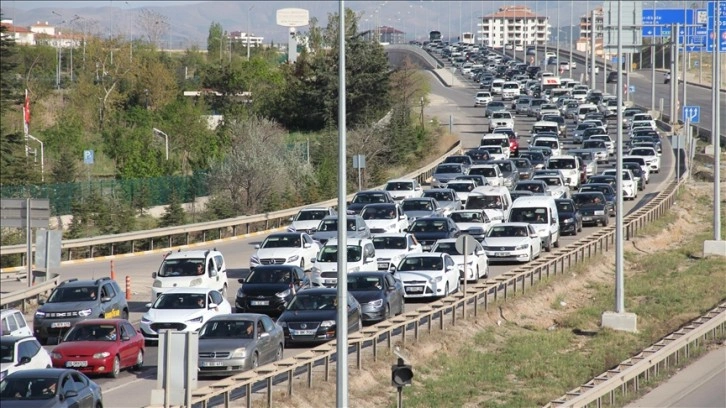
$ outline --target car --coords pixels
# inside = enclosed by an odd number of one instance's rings
[[[546,115],[550,115],[559,116],[560,114],[559,108],[555,104],[549,103],[545,103],[540,106],[536,116],[538,121],[544,121],[543,117]]]
[[[607,146],[605,142],[601,140],[585,140],[582,145],[582,149],[591,151],[595,156],[598,164],[602,163],[609,164],[609,156]]]
[[[474,165],[470,170],[469,174],[480,175],[484,176],[487,180],[487,184],[490,186],[504,186],[504,178],[502,174],[501,170],[498,165],[492,164],[483,164],[481,165]]]
[[[322,220],[316,229],[312,237],[316,241],[320,242],[324,245],[329,239],[337,238],[338,234],[338,216],[328,216]],[[346,220],[348,236],[350,238],[370,238],[370,231],[367,225],[360,215],[347,215]]]
[[[375,248],[377,265],[379,271],[388,271],[393,266],[397,265],[400,260],[406,255],[410,253],[419,253],[423,252],[421,245],[411,233],[388,233],[386,234],[376,234],[371,239]]]
[[[575,100],[568,102],[563,106],[565,111],[561,111],[563,115],[566,119],[572,119],[576,118],[578,109],[579,107],[579,102]]]
[[[646,147],[637,147],[630,150],[627,156],[633,156],[640,157],[644,158],[649,167],[652,172],[659,173],[660,171],[661,161],[660,157],[657,152],[654,148]]]
[[[460,229],[462,234],[470,235],[480,241],[484,236],[493,222],[489,218],[485,210],[481,209],[466,209],[452,212],[449,216],[456,224]]]
[[[32,336],[33,332],[27,323],[25,318],[21,311],[14,309],[4,309],[0,311],[0,319],[1,323],[0,328],[0,336],[16,336],[21,337],[28,336]]]
[[[586,192],[582,192],[574,193],[572,197],[576,207],[582,213],[582,224],[588,224],[608,226],[609,222],[609,205],[603,193],[598,191],[590,191]]]
[[[211,250],[192,250],[168,252],[165,256],[157,272],[152,273],[153,282],[151,293],[151,303],[155,301],[160,294],[172,288],[183,287],[203,287],[217,290],[225,297],[228,286],[228,280],[226,264],[224,257],[220,251],[213,249]]]
[[[91,280],[81,280],[74,278],[63,281],[55,287],[46,301],[41,301],[39,307],[34,314],[33,325],[33,334],[41,344],[56,342],[79,321],[97,317],[106,318],[120,317],[127,320],[129,313],[129,308],[124,293],[116,282],[108,277]]]
[[[387,182],[384,189],[390,193],[394,200],[399,201],[408,198],[420,197],[422,194],[422,188],[416,179],[410,178],[412,179],[394,179]]]
[[[541,118],[542,122],[553,122],[557,124],[558,128],[558,136],[565,138],[567,135],[567,126],[565,118],[561,115],[543,114]]]
[[[514,128],[514,118],[510,112],[506,111],[496,111],[487,116],[490,118],[489,123],[489,132],[491,132],[496,128],[500,127],[509,128]]]
[[[475,181],[471,180],[454,179],[447,183],[445,188],[450,189],[455,191],[457,196],[463,205],[466,201],[469,194],[477,185]]]
[[[510,194],[513,201],[514,201],[518,198],[523,197],[529,197],[534,195],[531,191],[523,190],[512,190]]]
[[[561,156],[561,144],[557,137],[538,137],[531,143],[531,147],[545,147],[550,148],[552,152],[550,156]]]
[[[449,181],[454,179],[459,176],[468,174],[467,170],[462,164],[458,163],[447,163],[443,164],[439,164],[435,169],[431,179],[431,186],[435,188],[443,188]]]
[[[78,323],[67,333],[60,344],[53,348],[50,354],[53,366],[57,368],[71,368],[87,374],[105,374],[116,379],[124,368],[131,368],[136,371],[140,370],[144,365],[145,347],[144,336],[132,326],[130,322],[124,319],[90,319]]]
[[[391,232],[400,232],[407,228],[409,223],[407,216],[403,212],[399,204],[393,204],[387,203],[369,204],[362,209],[361,216],[364,220],[372,234]]]
[[[598,166],[597,159],[595,155],[595,152],[587,150],[581,149],[572,149],[568,150],[568,154],[579,158],[583,161],[586,178],[594,175],[598,174]]]
[[[473,159],[469,156],[464,154],[465,155],[452,155],[448,156],[444,159],[443,163],[456,163],[461,164],[463,165],[465,170],[468,170],[469,168],[473,163]]]
[[[434,243],[439,239],[448,238],[454,238],[459,236],[461,232],[455,222],[450,217],[428,217],[426,218],[419,218],[412,222],[407,231],[413,234],[418,242],[421,243],[423,251],[429,251]]]
[[[311,344],[327,342],[336,338],[337,326],[337,288],[312,288],[298,293],[276,322],[283,328],[285,340],[285,347],[298,344]],[[347,301],[347,333],[353,333],[362,329],[362,309],[360,303],[348,292]]]
[[[610,175],[604,174],[598,174],[600,175],[595,175],[591,177],[587,180],[586,184],[597,184],[601,183],[610,185],[612,188],[616,188],[617,184],[617,178],[614,174]]]
[[[14,336],[9,335],[0,337],[0,380],[13,373],[19,371],[52,367],[52,361],[50,355],[34,337],[30,336]]]
[[[612,71],[608,73],[606,81],[607,83],[611,83],[618,82],[618,71]],[[623,70],[622,74],[623,78],[622,78],[624,81],[626,76],[627,78],[627,72]]]
[[[516,100],[516,104],[514,109],[517,114],[526,114],[529,106],[529,102],[532,98],[531,96],[523,95],[522,95]]]
[[[580,173],[579,162],[575,156],[571,155],[564,155],[560,156],[553,156],[548,159],[546,169],[559,170],[567,186],[574,189],[578,188],[580,184]]]
[[[508,150],[508,146],[506,151],[502,146],[496,145],[491,146],[481,146],[477,149],[484,151],[486,151],[489,158],[490,159],[486,161],[493,160],[501,160],[505,159],[509,157]],[[475,163],[478,164],[480,163]],[[471,173],[471,168],[470,171]]]
[[[514,164],[518,170],[519,174],[519,180],[524,180],[529,179],[532,175],[534,168],[531,162],[528,158],[519,157],[511,159],[514,163]]]
[[[583,223],[581,212],[572,199],[558,199],[555,200],[557,207],[560,226],[560,235],[571,235],[576,236],[578,232],[582,231]]]
[[[495,164],[500,168],[502,176],[502,185],[508,188],[512,188],[517,181],[519,181],[520,176],[519,171],[513,160],[509,159],[503,160],[494,160],[490,161],[490,164]]]
[[[263,314],[249,313],[235,313],[215,316],[207,321],[199,330],[197,372],[198,376],[225,376],[257,368],[258,366],[282,360],[284,351],[284,336],[282,327],[274,322],[269,316]]]
[[[475,282],[484,277],[488,277],[489,271],[488,259],[480,243],[478,242],[470,248],[467,248],[466,264],[464,264],[464,254],[458,251],[456,247],[456,238],[438,240],[431,249],[431,253],[444,253],[449,254],[454,261],[459,271],[459,278],[468,282]]]
[[[405,313],[405,294],[402,282],[386,271],[380,272],[355,272],[348,274],[347,281],[348,292],[358,301],[361,306],[362,322],[379,322],[390,318],[395,315],[399,315]]]
[[[455,190],[448,188],[435,188],[424,191],[424,197],[434,198],[438,202],[439,206],[443,211],[444,216],[448,214],[452,211],[458,210],[462,208],[462,203]]]
[[[530,99],[530,102],[527,111],[527,116],[530,117],[534,117],[536,118],[542,105],[546,104],[547,100],[546,99],[538,98],[532,98],[534,99]]]
[[[331,207],[311,207],[300,209],[295,216],[290,218],[291,225],[287,227],[288,232],[303,232],[309,234],[311,234],[319,224],[321,220],[327,216],[334,216],[338,214],[335,209]]]
[[[474,164],[478,164],[477,163],[486,161],[490,159],[490,156],[488,151],[477,148],[473,148],[466,151],[465,154],[471,157]],[[461,176],[457,177],[458,178]]]
[[[348,202],[346,211],[348,215],[352,215],[359,214],[362,209],[367,205],[373,203],[396,203],[393,197],[387,190],[366,190],[357,192],[349,203]]]
[[[493,101],[493,98],[491,93],[487,91],[478,91],[475,97],[474,105],[475,107],[484,106]]]
[[[256,250],[250,259],[250,271],[258,267],[264,265],[276,265],[287,264],[296,265],[304,270],[308,270],[320,249],[319,243],[314,241],[311,236],[303,232],[282,232],[268,235],[261,244],[257,244],[254,246]]]
[[[311,278],[312,287],[333,287],[337,284],[338,276],[338,240],[336,238],[328,241],[322,249],[312,269]],[[347,238],[346,252],[347,256],[347,272],[362,271],[377,271],[376,251],[371,239],[351,238]]]
[[[426,252],[419,254],[410,254],[403,258],[394,270],[393,275],[403,283],[406,298],[443,298],[454,292],[458,291],[460,286],[460,272],[451,256],[445,253],[436,253]]]
[[[72,369],[49,368],[18,371],[10,375],[0,382],[0,404],[3,408],[24,407],[42,408],[69,407],[91,407],[98,408],[103,406],[102,388],[82,373]]]
[[[518,158],[524,158],[529,160],[534,170],[535,169],[539,169],[544,168],[547,158],[544,153],[540,150],[535,150],[531,149],[521,151]]]
[[[642,170],[645,179],[645,183],[648,184],[650,176],[650,167],[647,162],[645,157],[639,156],[623,156],[622,160],[623,164],[628,163],[634,163],[640,166]]]
[[[546,183],[542,180],[536,180],[532,179],[530,180],[524,180],[517,182],[513,188],[513,191],[526,191],[531,193],[531,195],[549,195],[548,187]]]
[[[263,265],[256,268],[244,278],[239,278],[238,281],[241,285],[237,292],[235,302],[235,313],[263,313],[271,315],[280,315],[297,291],[310,287],[311,282],[301,267],[288,264],[286,265]]]
[[[637,182],[632,172],[627,169],[623,169],[622,172],[621,184],[623,192],[623,199],[628,200],[628,199],[633,200],[637,198],[638,186]],[[617,177],[617,169],[608,169],[601,174],[606,175],[613,175]]]
[[[596,127],[596,124],[592,122],[587,122],[583,123],[580,123],[575,127],[573,135],[573,143],[581,143],[585,140],[584,134],[585,130]],[[606,128],[602,128],[602,133],[607,134]]]
[[[493,113],[501,111],[505,111],[507,110],[506,106],[503,102],[499,101],[494,101],[487,104],[484,115],[486,119],[492,117]]]
[[[507,222],[492,226],[489,231],[486,237],[482,242],[482,246],[487,256],[490,263],[495,262],[529,262],[540,256],[542,251],[542,245],[541,240],[537,232],[531,224],[522,222]]]
[[[455,180],[469,180],[474,182],[475,183],[475,187],[479,187],[487,185],[487,178],[481,175],[476,175],[468,174],[463,176],[458,176]]]
[[[609,135],[603,134],[599,134],[595,135],[591,135],[587,140],[601,140],[605,143],[607,151],[609,156],[614,156],[615,152],[615,143]]]
[[[401,207],[408,218],[409,223],[419,218],[435,216],[443,216],[444,211],[443,210],[435,199],[430,197],[422,197],[418,198],[414,198],[404,199],[401,204]]]
[[[641,167],[637,163],[629,162],[623,162],[622,167],[631,171],[635,179],[638,189],[642,191],[646,188],[646,182],[645,175]]]
[[[539,180],[544,181],[547,186],[547,190],[550,196],[554,197],[556,199],[565,198],[569,198],[569,188],[560,174],[556,176],[536,176],[531,180],[535,181]]]
[[[217,290],[206,288],[173,288],[158,297],[154,303],[147,304],[148,310],[143,315],[139,326],[145,340],[150,343],[159,342],[159,330],[168,329],[183,332],[197,331],[203,324],[214,316],[221,314],[231,314],[231,305]]]
[[[621,125],[623,129],[628,129],[633,118],[636,114],[644,113],[642,109],[637,107],[632,107],[624,109],[623,114],[623,121]]]
[[[615,216],[616,212],[616,208],[615,204],[616,196],[615,189],[612,185],[604,183],[589,183],[589,182],[583,185],[582,185],[578,192],[584,193],[585,192],[598,192],[603,193],[605,198],[606,208],[609,216]],[[583,212],[583,218],[585,215]]]

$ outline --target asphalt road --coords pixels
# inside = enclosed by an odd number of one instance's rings
[[[426,108],[426,116],[437,116],[441,123],[448,123],[449,114],[454,117],[454,132],[460,135],[464,147],[476,147],[487,123],[483,116],[484,108],[473,108],[474,95],[478,88],[464,79],[465,86],[445,87],[431,75],[432,105]],[[102,378],[95,379],[103,388],[105,407],[137,407],[149,404],[151,391],[156,385],[157,347],[147,347],[145,368],[139,372],[123,372],[118,379]],[[122,286],[126,276],[131,277],[133,297],[129,303],[131,311],[130,320],[137,323],[151,298],[151,273],[157,269],[162,259],[162,253],[115,258],[116,277]],[[254,251],[254,245],[262,241],[264,235],[252,238],[233,240],[225,240],[207,245],[201,248],[215,247],[224,254],[229,268],[229,283],[228,299],[232,304],[238,287],[237,278],[244,277],[248,272],[249,257]],[[59,270],[61,278],[96,278],[109,275],[110,264],[108,260],[64,264]],[[640,192],[639,200],[648,200],[671,173],[673,166],[672,155],[668,153],[668,145],[665,140],[661,173],[652,175],[647,191]],[[534,118],[518,117],[515,120],[521,146],[525,147]],[[490,276],[497,276],[514,267],[513,265],[497,265],[491,267]],[[307,349],[285,349],[285,358],[301,353]],[[567,245],[581,238],[580,234],[576,237],[561,237],[562,245]],[[407,312],[412,311],[424,304],[409,302],[406,306]],[[590,235],[597,231],[598,227],[585,227],[581,234]],[[629,211],[640,202],[625,201],[625,212]],[[199,388],[211,384],[215,380],[203,380],[198,383]],[[614,137],[615,126],[609,126]],[[600,171],[612,166],[599,166]]]

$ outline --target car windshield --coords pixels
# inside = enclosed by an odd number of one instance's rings
[[[499,111],[501,112],[495,112],[492,114],[492,118],[495,119],[510,119],[511,117],[511,115],[507,112],[503,112]]]
[[[571,212],[574,210],[572,204],[569,202],[558,202],[557,205],[558,212]]]
[[[455,242],[437,242],[435,247],[431,249],[431,253],[432,252],[446,253],[453,256],[459,255],[463,255],[456,248]],[[473,253],[474,248],[470,248],[469,254]]]
[[[448,165],[442,164],[437,167],[435,172],[436,174],[457,173],[461,173],[461,167],[458,165]]]
[[[590,191],[595,192],[600,192],[606,195],[610,195],[611,191],[611,189],[606,186],[591,186],[583,185],[580,189],[581,192],[586,192]]]
[[[433,191],[429,190],[424,193],[424,197],[434,198],[436,200],[440,202],[443,201],[454,201],[455,199],[454,195],[450,192],[446,191]]]
[[[515,186],[515,190],[518,191],[529,191],[535,193],[544,193],[545,190],[541,183],[517,183]]]
[[[599,140],[589,140],[584,142],[583,147],[584,148],[599,148],[603,149],[607,147],[606,146],[604,142]]]
[[[407,241],[405,237],[393,237],[381,236],[377,236],[372,238],[373,244],[375,249],[379,250],[390,249],[407,249]]]
[[[116,326],[112,324],[81,324],[74,327],[69,331],[62,342],[89,341],[116,341],[117,337],[117,333]]]
[[[426,232],[447,231],[447,224],[445,220],[437,219],[433,220],[429,219],[418,219],[410,226],[410,231],[415,232]]]
[[[586,161],[592,161],[594,158],[592,153],[590,152],[578,152],[576,155],[580,157],[582,159]]]
[[[450,156],[446,158],[445,163],[450,163],[469,164],[471,159],[467,156],[462,156],[458,155],[460,156]]]
[[[329,219],[321,222],[321,223],[318,229],[319,231],[330,232],[338,230],[338,219]],[[347,224],[347,231],[356,231],[355,224],[355,220],[348,220]]]
[[[202,293],[162,293],[153,304],[151,308],[158,309],[176,309],[180,310],[193,309],[202,309],[206,307],[206,294]]]
[[[385,195],[381,193],[367,193],[363,194],[358,194],[353,198],[352,203],[360,204],[377,203],[382,203],[386,202]]]
[[[534,146],[541,146],[548,147],[554,149],[558,148],[558,142],[553,140],[546,140],[538,139],[537,141],[536,139]]]
[[[590,122],[591,123],[582,123],[577,126],[576,130],[584,130],[595,127],[596,126],[595,124]]]
[[[495,102],[490,102],[488,106],[490,108],[504,108],[504,104],[502,102],[494,101]]]
[[[485,177],[495,177],[497,176],[496,171],[493,167],[483,167],[481,168],[474,168],[470,170],[470,174],[475,175],[481,175]]]
[[[303,221],[322,220],[325,216],[329,215],[328,211],[324,210],[301,210],[296,217],[294,221]]]
[[[509,145],[508,138],[507,139],[501,138],[488,138],[490,139],[485,139],[481,140],[480,145],[481,146],[500,146],[504,147]],[[480,147],[481,150],[484,147]]]
[[[654,155],[653,150],[654,149],[648,148],[635,148],[630,151],[631,156],[632,155],[641,156],[650,156]]]
[[[293,299],[287,309],[291,311],[308,310],[335,310],[337,305],[337,294],[334,292],[322,294],[318,293],[310,294],[311,293],[299,292]]]
[[[538,180],[544,181],[548,186],[558,186],[562,185],[561,180],[559,177],[537,177],[537,181]]]
[[[536,152],[532,151],[533,152],[522,152],[520,153],[520,157],[526,158],[534,162],[541,162],[545,160],[545,158],[544,154],[540,152]]]
[[[493,237],[491,238],[500,237],[515,237],[519,236],[524,237],[528,236],[528,231],[526,226],[514,226],[509,225],[505,226],[493,226],[489,231],[487,237]]]
[[[578,194],[573,194],[572,198],[575,203],[579,206],[591,204],[597,204],[604,203],[604,198],[602,194],[590,193],[576,193]]]
[[[11,377],[7,377],[0,382],[0,399],[4,401],[7,400],[48,400],[55,397],[58,377],[37,376],[35,377]]]
[[[454,222],[461,223],[475,223],[488,222],[488,217],[484,213],[476,211],[468,211],[466,212],[456,212],[451,214],[450,217]]]
[[[14,342],[3,342],[0,346],[0,362],[4,364],[5,363],[10,363],[14,362]]]
[[[405,211],[433,211],[434,207],[430,200],[404,200],[402,204],[402,209]]]
[[[56,287],[56,288],[48,299],[46,303],[76,302],[81,302],[94,301],[97,297],[97,287],[93,286],[73,287],[60,287]]]
[[[361,216],[364,220],[385,219],[396,219],[396,211],[394,206],[387,206],[385,207],[367,207],[361,212]]]
[[[447,188],[451,189],[457,192],[460,192],[467,193],[473,190],[474,186],[472,183],[447,183]]]
[[[466,205],[466,209],[503,209],[503,204],[500,196],[492,195],[470,195],[467,200]]]
[[[399,265],[398,270],[401,271],[440,270],[443,268],[443,261],[440,257],[428,256],[418,256],[416,257],[407,257],[403,259]]]
[[[547,215],[547,209],[542,207],[528,207],[526,208],[513,208],[510,213],[510,220],[513,222],[524,222],[534,224],[548,224]]]
[[[323,262],[337,262],[338,258],[337,253],[338,253],[338,249],[337,245],[326,245],[321,251],[318,258],[318,261]],[[362,255],[362,250],[360,246],[354,245],[347,245],[347,258],[348,262],[360,262]]]
[[[200,329],[199,336],[200,339],[252,339],[254,335],[255,322],[250,320],[213,320],[208,322]]]
[[[414,189],[413,183],[409,182],[389,182],[388,184],[387,182],[385,189],[388,191],[409,191]]]
[[[253,270],[244,281],[246,283],[256,283],[260,284],[277,283],[284,283],[288,284],[292,281],[291,276],[291,271],[288,269],[273,269],[263,268]]]
[[[348,291],[378,291],[382,290],[383,286],[383,278],[378,276],[352,276],[348,275]]]
[[[516,166],[521,169],[525,169],[529,167],[531,167],[531,163],[526,159],[520,159],[514,159]]]
[[[574,169],[576,164],[574,159],[550,159],[548,163],[548,168],[553,169]]]
[[[287,234],[283,235],[271,235],[266,238],[263,242],[260,247],[265,249],[272,248],[299,248],[301,245],[301,239],[300,235],[296,234]]]
[[[512,166],[513,165],[509,162],[499,162],[501,163],[497,163],[497,164],[502,172],[507,172],[505,173],[511,172],[513,171]]]
[[[196,258],[179,258],[175,259],[166,259],[163,261],[158,273],[158,277],[171,277],[194,276],[199,275],[204,273],[204,268],[205,260],[202,258],[194,259]]]

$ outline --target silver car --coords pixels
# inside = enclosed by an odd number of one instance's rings
[[[262,365],[283,359],[284,339],[283,329],[273,321],[268,315],[247,313],[217,315],[202,326],[199,333],[198,354],[198,376],[224,376],[252,369]]]

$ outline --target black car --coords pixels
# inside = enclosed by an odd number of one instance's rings
[[[616,194],[615,189],[611,185],[603,183],[587,183],[582,185],[579,192],[601,192],[605,197],[606,203],[608,206],[609,215],[614,216],[616,210],[615,206]]]
[[[646,188],[647,181],[646,181],[644,172],[642,168],[639,164],[632,162],[625,162],[622,164],[624,169],[632,170],[631,171],[638,182],[638,189],[642,191]]]
[[[444,163],[455,163],[462,164],[466,169],[470,168],[473,163],[473,160],[471,156],[467,155],[453,155],[445,158]]]
[[[560,229],[560,235],[577,235],[578,232],[582,231],[582,215],[579,209],[576,205],[573,199],[556,199],[555,201],[557,206]]]
[[[313,288],[298,292],[276,322],[284,329],[285,345],[298,344],[323,343],[335,339],[337,327],[337,288]],[[362,325],[361,304],[348,292],[347,308],[348,332],[360,331]]]
[[[236,294],[235,307],[237,313],[262,313],[274,315],[279,315],[290,302],[297,291],[310,286],[310,282],[305,273],[299,266],[291,265],[262,265],[257,267],[245,278],[241,278],[237,281],[242,284]]]
[[[44,369],[33,369],[17,371],[4,378],[0,384],[0,405],[4,408],[26,408],[97,407],[103,406],[102,390],[100,386],[81,373],[73,369],[51,368]]]
[[[511,192],[510,190],[510,195],[513,202],[518,198],[523,197],[530,197],[534,195],[535,194],[530,191],[526,190],[512,190]]]
[[[417,241],[421,243],[423,251],[428,251],[437,240],[448,238],[455,238],[459,236],[461,232],[457,225],[450,217],[430,217],[417,219],[411,223],[407,231],[413,234]]]
[[[616,176],[612,175],[604,175],[596,175],[592,176],[587,180],[586,184],[608,184],[614,188],[616,188],[617,184],[617,180]]]
[[[405,308],[404,291],[403,284],[387,271],[377,272],[368,272],[355,272],[347,274],[348,289],[349,293],[360,303],[362,311],[362,321],[367,322],[375,322],[384,320],[396,315],[404,314]]]
[[[545,164],[546,164],[547,158],[542,151],[532,150],[525,151],[520,151],[518,158],[524,158],[529,160],[533,168],[544,168]]]
[[[465,154],[471,157],[474,163],[479,162],[487,161],[490,159],[490,155],[488,151],[476,148],[475,148],[468,150]]]
[[[529,159],[520,157],[512,159],[514,163],[519,171],[519,179],[522,180],[530,179],[534,170],[533,166]]]
[[[351,201],[347,206],[347,214],[359,214],[362,209],[368,204],[375,203],[396,203],[390,192],[383,190],[368,190],[356,193]]]
[[[576,207],[582,215],[582,224],[588,224],[597,225],[601,224],[606,227],[609,223],[609,217],[608,213],[610,204],[606,201],[605,197],[601,192],[593,191],[587,192],[580,192],[572,194],[572,199],[574,202]]]

